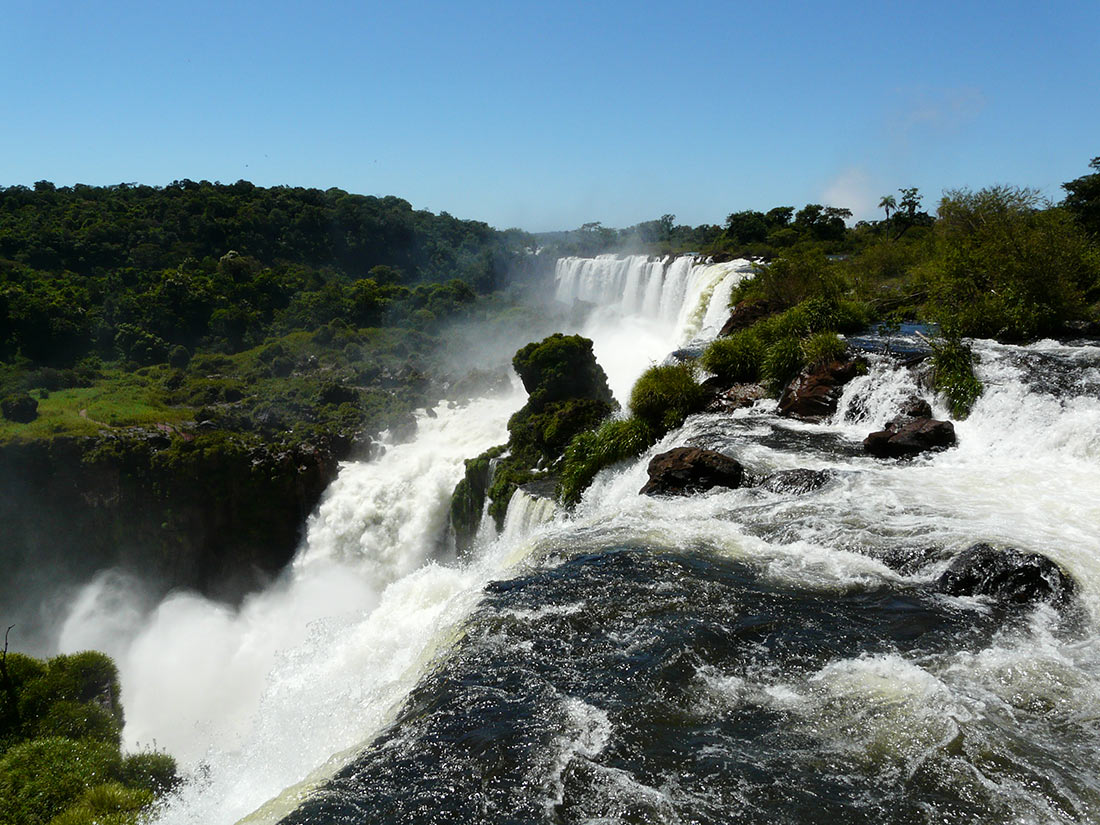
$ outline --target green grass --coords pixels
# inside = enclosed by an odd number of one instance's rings
[[[120,370],[105,370],[101,378],[91,386],[54,390],[43,398],[38,391],[31,392],[38,400],[38,419],[24,425],[0,418],[0,443],[31,441],[50,437],[95,435],[105,429],[138,426],[148,427],[158,424],[175,424],[195,418],[191,407],[169,405],[165,400],[162,379],[168,371],[157,368],[146,368],[133,373]]]

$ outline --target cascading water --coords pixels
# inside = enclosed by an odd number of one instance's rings
[[[661,361],[673,350],[687,345],[697,338],[713,338],[728,316],[728,299],[735,284],[752,273],[750,262],[743,260],[714,264],[697,262],[693,255],[655,261],[644,255],[621,257],[605,255],[594,258],[562,258],[555,268],[556,300],[569,305],[578,300],[594,305],[579,332],[593,339],[596,358],[608,374],[610,387],[620,401],[626,400],[635,379],[650,365]]]
[[[130,740],[156,740],[204,771],[161,816],[161,822],[230,823],[257,809],[246,821],[295,823],[644,822],[1058,823],[1100,821],[1100,535],[1100,347],[1044,342],[1024,348],[976,341],[985,391],[967,420],[957,422],[958,447],[906,462],[865,457],[859,441],[893,415],[900,399],[924,392],[912,373],[883,356],[847,387],[834,420],[810,425],[777,416],[772,401],[730,414],[698,414],[636,461],[603,471],[572,514],[554,513],[536,499],[516,494],[501,538],[465,564],[434,562],[443,508],[465,459],[504,439],[504,422],[521,398],[488,399],[421,418],[420,435],[371,464],[346,466],[311,523],[308,540],[284,580],[234,614],[180,596],[159,606],[120,651]],[[558,297],[600,302],[584,325],[620,399],[644,366],[717,326],[731,285],[747,266],[605,258],[558,262]],[[980,599],[946,597],[929,586],[951,553],[980,540],[1047,554],[1077,581],[1077,609],[1064,616],[1047,605],[1014,614]],[[797,467],[827,472],[825,485],[801,494],[754,487],[673,499],[638,496],[650,455],[686,443],[734,454],[755,475]],[[88,590],[83,616],[108,603],[118,627],[137,618]],[[101,581],[103,595],[124,583]],[[95,635],[66,645],[96,645]]]

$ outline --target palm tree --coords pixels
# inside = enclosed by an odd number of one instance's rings
[[[888,240],[889,238],[889,231],[890,211],[896,209],[897,203],[893,195],[884,195],[880,201],[879,207],[884,209],[886,216],[886,234]]]

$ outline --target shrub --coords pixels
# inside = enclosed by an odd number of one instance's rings
[[[137,825],[141,809],[150,804],[153,798],[152,793],[140,789],[128,788],[116,782],[111,782],[88,788],[73,805],[49,821],[48,825]]]
[[[687,416],[701,409],[705,398],[704,390],[697,381],[693,364],[683,363],[650,367],[637,381],[631,391],[630,408],[634,416],[642,421],[658,438],[670,430],[682,425]]]
[[[651,429],[638,418],[607,420],[598,430],[582,432],[575,436],[566,449],[557,497],[564,504],[571,505],[576,503],[600,470],[615,463],[637,456],[654,443]]]
[[[711,343],[704,352],[700,360],[701,366],[724,381],[741,383],[758,381],[765,351],[763,344],[758,335],[752,329],[739,331],[728,337],[718,339]]]
[[[613,400],[603,369],[598,365],[593,354],[591,340],[578,335],[567,336],[557,333],[537,342],[532,342],[517,351],[513,359],[513,365],[529,395],[528,404],[534,409],[551,402],[572,398],[593,398],[610,404]]]
[[[514,454],[533,466],[540,463],[550,464],[558,460],[571,439],[579,432],[596,426],[613,412],[613,407],[605,401],[588,398],[572,398],[550,403],[534,411],[527,404],[509,419],[510,445]]]
[[[794,337],[789,336],[777,340],[768,347],[762,369],[762,376],[772,394],[778,394],[789,381],[795,377],[804,365],[804,357],[800,341]]]
[[[834,332],[821,332],[804,339],[801,343],[804,360],[807,365],[814,365],[831,362],[840,359],[844,354],[848,345]]]
[[[957,418],[965,418],[982,391],[982,384],[973,373],[973,355],[971,350],[957,338],[944,338],[933,341],[933,352],[932,361],[934,370],[933,385],[936,391],[944,394],[949,402],[952,415]]]
[[[116,746],[90,740],[72,740],[60,737],[26,740],[10,749],[0,759],[0,822],[23,823],[27,825],[43,825],[70,805],[89,787],[118,779],[121,772],[121,760]]]
[[[45,672],[36,678],[26,681],[20,692],[20,712],[25,721],[47,719],[50,706],[61,700],[79,703],[95,703],[113,717],[120,728],[123,721],[117,670],[111,659],[104,654],[92,650],[81,653],[57,656],[47,661]],[[63,716],[59,715],[56,722],[63,725]]]
[[[175,760],[166,753],[155,751],[144,751],[127,756],[123,760],[121,770],[121,781],[129,787],[147,791],[155,795],[160,796],[174,789],[180,781]]]
[[[96,741],[112,743],[117,746],[120,740],[120,728],[118,720],[109,712],[99,705],[88,701],[59,700],[53,703],[42,718],[38,722],[35,733],[36,737],[60,736],[72,739],[91,739]]]
[[[37,417],[38,401],[28,393],[24,392],[7,396],[0,404],[0,411],[6,419],[19,423],[28,423],[34,421]]]

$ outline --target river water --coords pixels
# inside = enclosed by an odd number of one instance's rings
[[[986,391],[958,431],[957,448],[906,462],[864,457],[860,440],[892,417],[901,399],[920,393],[947,415],[910,369],[873,353],[871,371],[848,385],[835,419],[808,425],[775,416],[773,401],[729,414],[696,415],[639,459],[603,472],[571,515],[518,493],[500,537],[486,527],[471,559],[458,563],[443,537],[448,498],[467,458],[506,438],[506,417],[524,402],[519,391],[422,413],[417,437],[370,463],[347,463],[313,517],[297,559],[282,579],[235,611],[182,594],[150,607],[110,575],[88,587],[63,636],[63,648],[104,647],[121,663],[128,743],[155,743],[180,757],[192,779],[159,815],[162,823],[359,823],[1100,822],[1100,506],[1100,347],[1047,342],[1021,347],[974,342]],[[643,368],[675,349],[716,334],[733,284],[750,271],[744,262],[716,265],[608,257],[559,261],[557,298],[594,304],[583,326],[620,399]],[[983,600],[940,596],[929,586],[953,554],[978,540],[1046,554],[1078,582],[1078,603],[1067,617],[1046,606],[1011,614]],[[738,458],[754,476],[797,467],[829,472],[827,484],[804,494],[745,487],[672,500],[638,496],[652,454],[679,445],[709,446]]]

